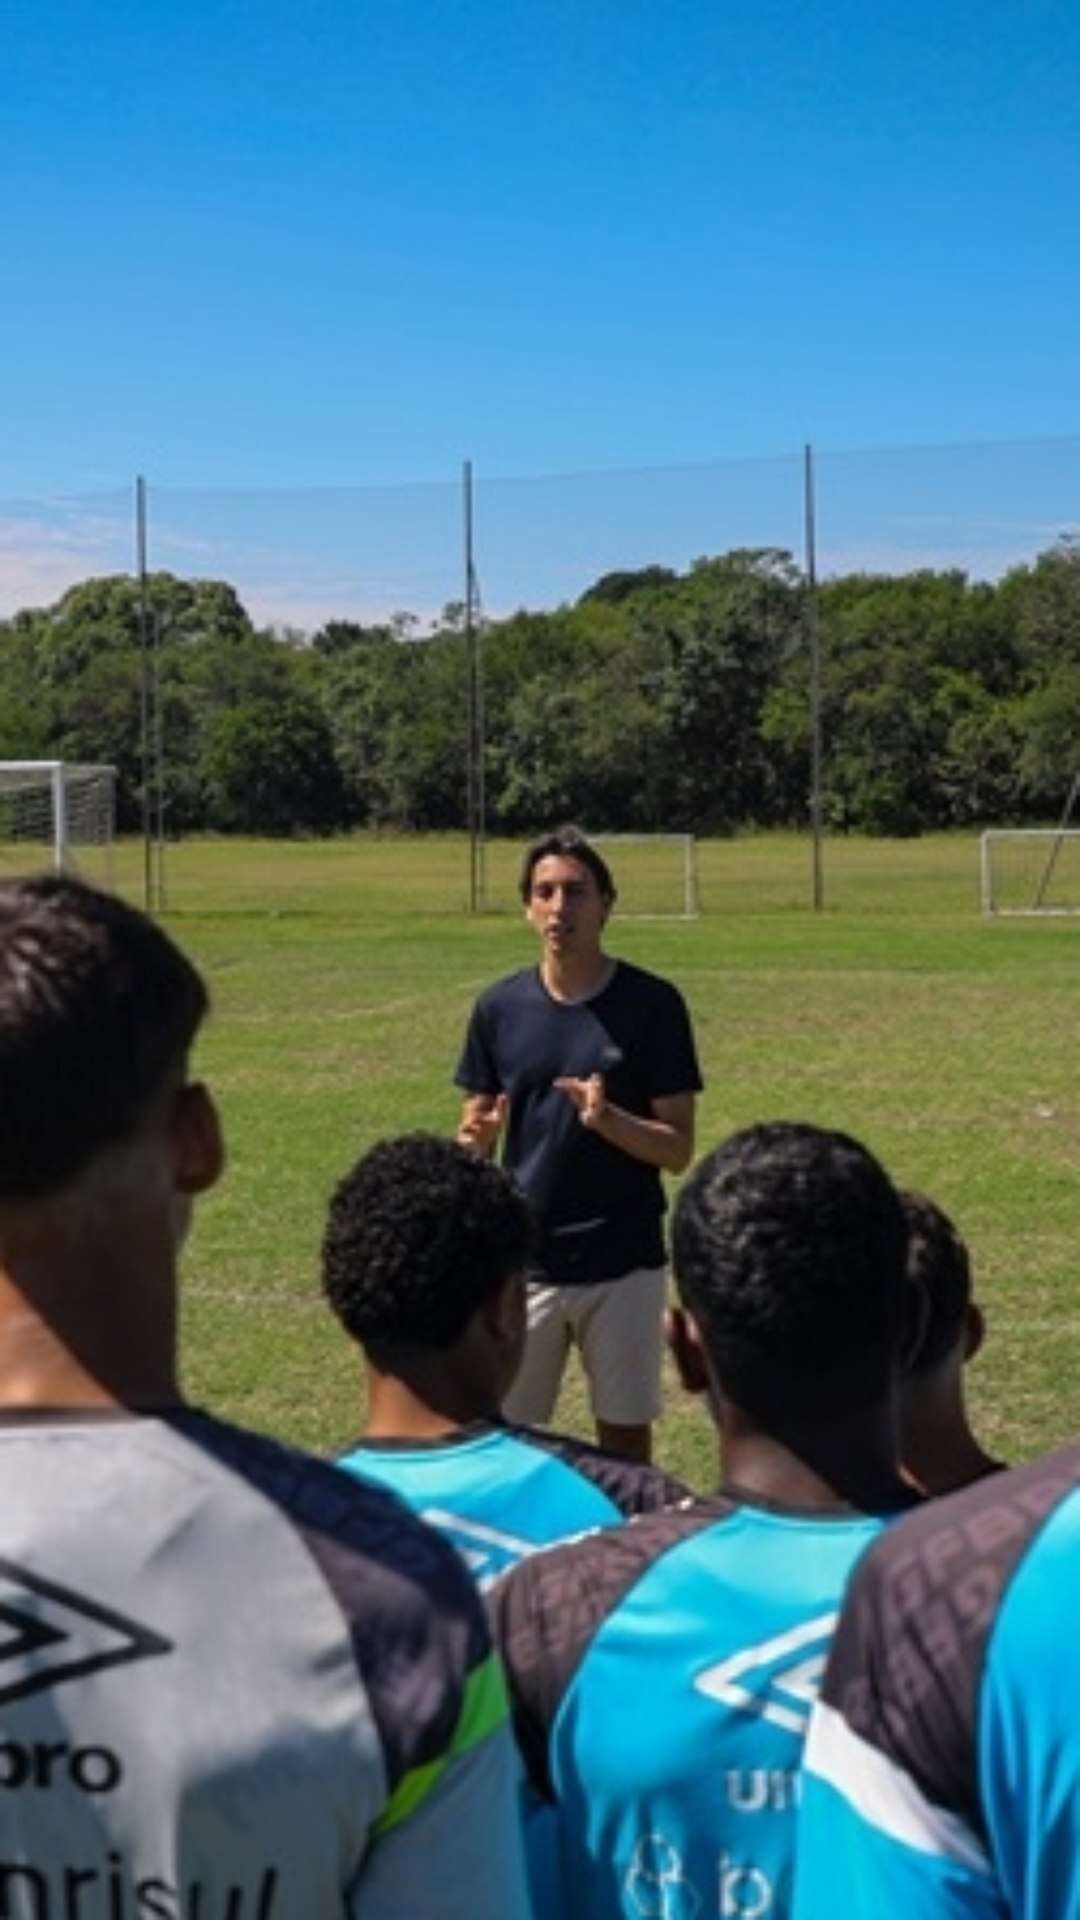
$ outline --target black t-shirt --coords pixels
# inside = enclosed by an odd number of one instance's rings
[[[661,1218],[665,1205],[660,1173],[582,1126],[572,1101],[552,1084],[557,1077],[603,1074],[608,1101],[636,1115],[651,1116],[653,1100],[700,1090],[702,1082],[686,1005],[672,984],[620,960],[606,985],[590,999],[573,1003],[559,1002],[547,992],[537,968],[525,969],[492,985],[474,1006],[454,1082],[468,1093],[510,1096],[504,1162],[537,1210],[543,1233],[543,1265],[552,1278],[564,1284],[614,1278],[638,1266],[658,1266],[664,1258]]]

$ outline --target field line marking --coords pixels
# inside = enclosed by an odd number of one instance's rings
[[[255,1285],[249,1290],[232,1288],[218,1289],[211,1284],[194,1281],[181,1281],[183,1298],[230,1307],[257,1308],[263,1305],[270,1307],[286,1307],[308,1311],[318,1309],[322,1314],[331,1312],[320,1292],[302,1294],[285,1289]]]
[[[490,975],[460,982],[434,986],[428,991],[377,1004],[338,1011],[312,1011],[311,1015],[293,1017],[316,1017],[322,1022],[341,1022],[359,1018],[373,1017],[426,1004],[435,999],[465,992],[474,992],[489,982]],[[231,1009],[227,1016],[229,1025],[250,1024],[270,1024],[290,1019],[290,1015],[246,1013]]]

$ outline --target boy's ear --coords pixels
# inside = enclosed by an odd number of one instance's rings
[[[175,1097],[171,1120],[175,1185],[179,1193],[195,1196],[206,1191],[216,1184],[224,1169],[226,1156],[220,1120],[216,1106],[204,1082],[193,1082],[182,1087]]]
[[[668,1308],[665,1314],[665,1337],[682,1385],[686,1391],[695,1394],[709,1391],[712,1384],[699,1328],[692,1315],[682,1307],[677,1305]]]

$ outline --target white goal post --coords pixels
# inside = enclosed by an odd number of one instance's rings
[[[700,913],[696,838],[688,833],[597,833],[584,836],[600,851],[611,867],[618,892],[617,911],[621,918],[656,918],[695,919]]]
[[[50,868],[58,872],[75,871],[106,885],[111,884],[113,843],[115,835],[115,767],[58,761],[8,761],[0,761],[0,871]]]
[[[982,909],[985,915],[1018,916],[1055,916],[1080,914],[1080,830],[1063,828],[1035,829],[989,829],[980,835],[980,885]]]

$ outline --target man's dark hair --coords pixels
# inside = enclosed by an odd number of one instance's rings
[[[679,1196],[673,1223],[674,1268],[681,1298],[697,1320],[721,1385],[734,1403],[756,1418],[783,1422],[786,1414],[821,1416],[872,1404],[885,1390],[897,1361],[904,1303],[906,1231],[899,1195],[881,1165],[852,1137],[804,1124],[777,1122],[740,1131],[702,1160]]]
[[[603,898],[611,905],[618,897],[612,873],[605,860],[575,825],[564,824],[545,833],[530,845],[523,858],[519,883],[522,900],[527,904],[531,896],[533,872],[539,862],[552,855],[572,858],[587,868],[592,875]]]
[[[949,1217],[926,1196],[916,1191],[905,1191],[900,1196],[908,1228],[908,1276],[919,1295],[924,1310],[918,1346],[907,1360],[906,1371],[914,1376],[933,1372],[963,1339],[967,1312],[971,1298],[971,1275],[968,1249]]]
[[[329,1304],[349,1334],[378,1362],[381,1355],[408,1348],[446,1349],[455,1343],[484,1302],[527,1266],[534,1246],[531,1211],[507,1174],[493,1163],[439,1136],[414,1133],[377,1143],[340,1182],[332,1198],[322,1247],[323,1285]]]
[[[125,1141],[135,1130],[148,1103],[174,1071],[179,1073],[209,1004],[205,985],[192,964],[149,918],[120,900],[62,875],[43,875],[0,882],[0,1198],[32,1198],[61,1188],[105,1147]]]

